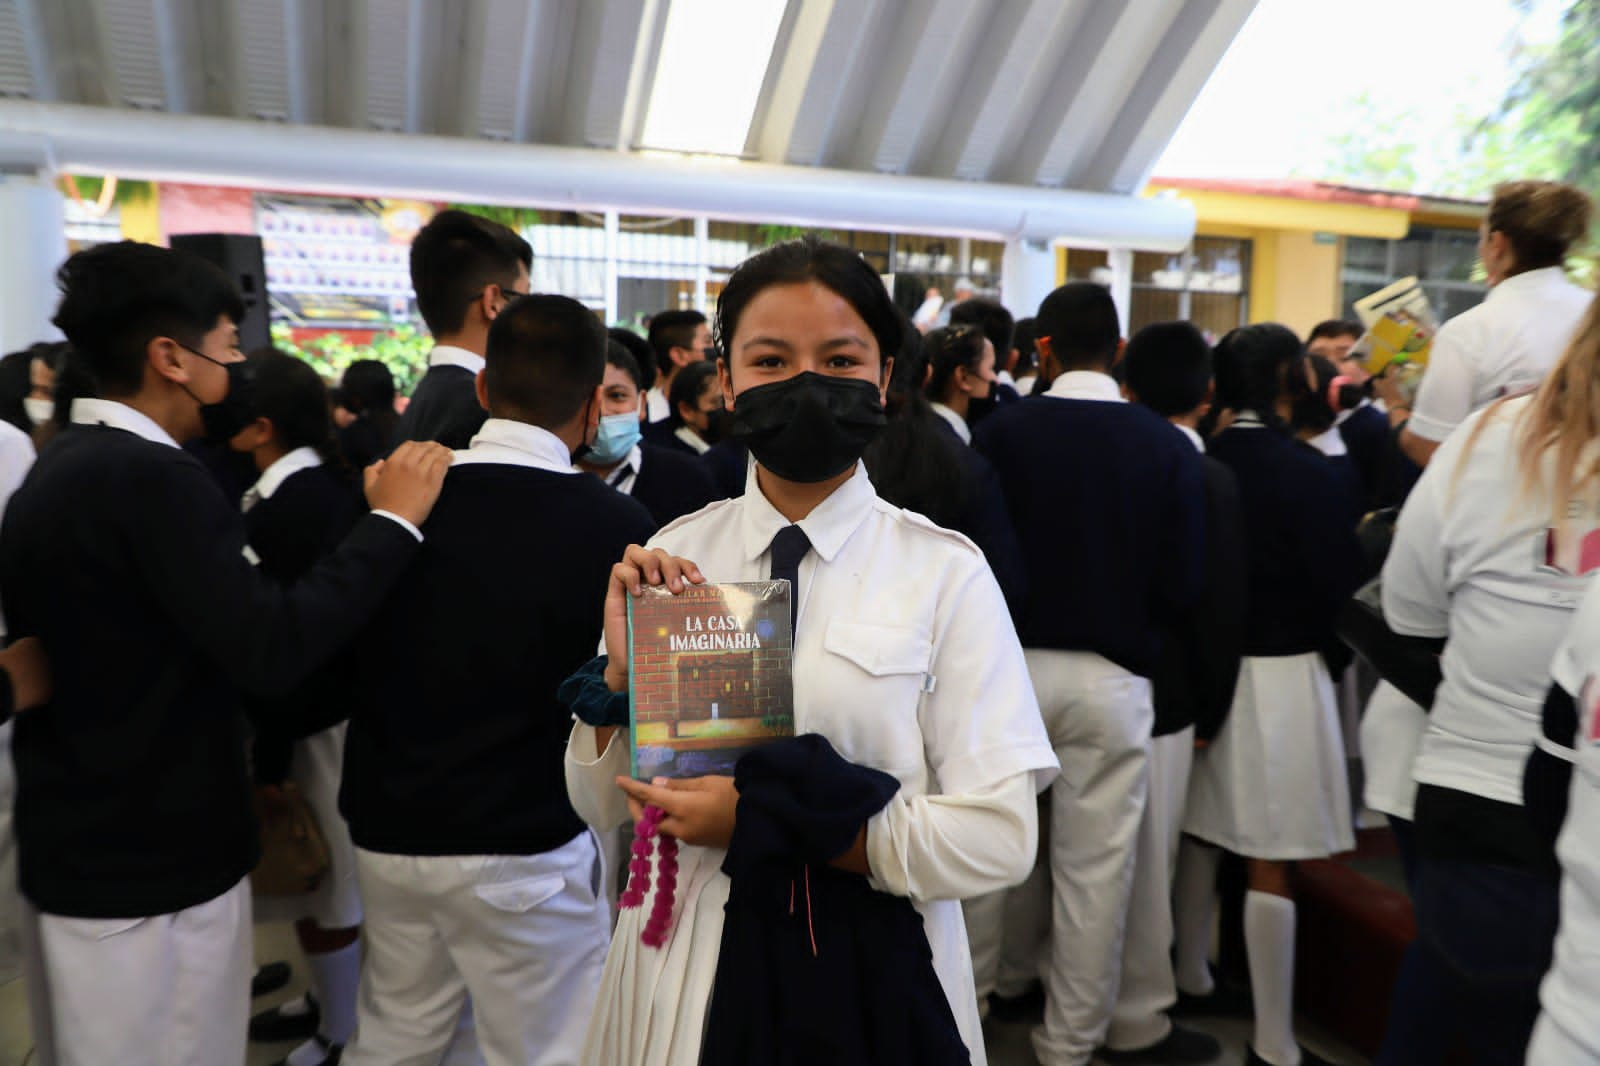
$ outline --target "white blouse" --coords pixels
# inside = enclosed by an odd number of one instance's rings
[[[1442,659],[1443,674],[1414,769],[1415,780],[1520,805],[1522,767],[1539,729],[1551,658],[1588,583],[1580,548],[1600,517],[1592,514],[1562,530],[1554,556],[1550,540],[1553,509],[1546,499],[1526,497],[1516,455],[1518,417],[1532,402],[1523,396],[1473,416],[1436,453],[1404,506],[1383,574],[1383,612],[1399,634],[1449,638]],[[1481,419],[1483,424],[1470,453],[1466,450]]]
[[[1042,723],[1019,643],[1009,625],[1003,597],[981,553],[967,539],[880,500],[859,464],[855,475],[800,523],[814,548],[800,564],[794,673],[796,729],[825,735],[845,759],[890,773],[902,783],[891,803],[867,823],[867,850],[875,889],[911,898],[922,912],[934,963],[975,1064],[986,1061],[960,900],[1018,883],[1033,866],[1037,837],[1035,798],[1059,769]],[[583,1062],[610,1066],[687,1066],[698,1061],[729,883],[720,870],[722,849],[682,847],[671,940],[660,951],[641,946],[638,936],[652,904],[621,912]],[[696,562],[709,581],[759,581],[770,576],[768,546],[787,521],[764,497],[751,470],[744,497],[718,503],[663,528],[651,544]],[[626,801],[612,779],[628,772],[627,746],[620,733],[596,760],[594,729],[580,724],[573,731],[565,763],[569,793],[577,813],[599,830],[627,821]]]

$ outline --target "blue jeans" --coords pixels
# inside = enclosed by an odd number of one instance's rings
[[[1548,875],[1513,867],[1432,858],[1422,853],[1416,856],[1414,898],[1419,936],[1407,953],[1394,989],[1388,1029],[1375,1066],[1428,1066],[1441,1061],[1458,1036],[1478,1066],[1521,1066],[1539,1009],[1538,985],[1550,965],[1558,918],[1558,881]]]

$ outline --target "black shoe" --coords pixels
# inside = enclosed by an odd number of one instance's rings
[[[1119,1051],[1108,1048],[1097,1049],[1096,1056],[1106,1064],[1138,1064],[1142,1066],[1184,1066],[1214,1062],[1223,1053],[1220,1043],[1210,1035],[1174,1024],[1165,1039],[1145,1048]]]
[[[251,981],[251,996],[256,998],[270,994],[284,987],[290,981],[291,967],[287,962],[278,961],[267,964],[257,969]]]
[[[305,994],[306,1010],[286,1013],[281,1006],[260,1012],[251,1018],[248,1033],[250,1041],[265,1043],[289,1041],[302,1041],[314,1038],[317,1034],[321,1019],[320,1009],[314,997],[309,992]]]
[[[1337,1066],[1332,1061],[1324,1058],[1312,1052],[1301,1045],[1300,1049],[1301,1059],[1301,1066]],[[1247,1051],[1246,1066],[1274,1066],[1259,1055],[1253,1048],[1247,1045]]]
[[[325,1053],[318,1066],[338,1066],[342,1058],[344,1046],[334,1044],[319,1033],[312,1035],[311,1041],[318,1045]],[[272,1066],[288,1066],[288,1056],[276,1061]]]
[[[1044,991],[1041,982],[1032,982],[1024,993],[1015,997],[1005,997],[993,992],[989,998],[989,1018],[999,1022],[1009,1024],[1042,1023],[1045,1003]]]
[[[1252,1018],[1254,1014],[1252,998],[1247,987],[1219,980],[1211,993],[1203,996],[1192,995],[1179,991],[1176,1002],[1169,1012],[1172,1017],[1209,1017]]]

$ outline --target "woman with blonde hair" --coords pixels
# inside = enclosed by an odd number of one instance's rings
[[[1481,230],[1478,250],[1491,290],[1483,303],[1444,323],[1432,346],[1429,367],[1400,438],[1402,450],[1419,465],[1426,465],[1444,440],[1471,414],[1498,399],[1535,388],[1575,333],[1591,294],[1566,278],[1563,267],[1570,252],[1588,235],[1593,206],[1589,196],[1573,186],[1547,181],[1519,181],[1497,185]]]
[[[1479,1063],[1521,1063],[1538,1010],[1537,985],[1550,963],[1557,916],[1558,869],[1523,807],[1523,767],[1540,733],[1541,709],[1554,653],[1600,560],[1600,489],[1595,462],[1600,435],[1600,304],[1593,299],[1577,335],[1536,393],[1502,400],[1473,416],[1439,449],[1406,504],[1384,572],[1383,605],[1390,627],[1402,634],[1446,640],[1439,686],[1414,769],[1417,854],[1414,897],[1420,939],[1407,973],[1398,986],[1380,1064],[1437,1062],[1456,1029]]]

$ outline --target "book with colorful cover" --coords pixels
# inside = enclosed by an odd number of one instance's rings
[[[629,598],[631,772],[636,779],[686,778],[717,774],[732,775],[737,758],[753,746],[794,735],[790,585],[786,580],[690,586],[677,595],[662,587],[646,587],[642,596]]]
[[[1431,344],[1439,324],[1418,278],[1407,277],[1353,303],[1354,309],[1367,331],[1351,352],[1371,375],[1383,374],[1392,365],[1425,368],[1431,353]]]

